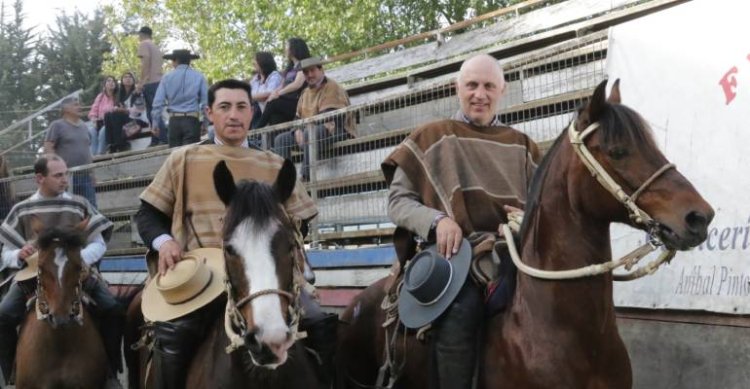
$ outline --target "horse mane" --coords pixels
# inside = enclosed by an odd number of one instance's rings
[[[52,228],[46,229],[39,234],[37,241],[40,250],[44,250],[50,248],[53,244],[56,241],[60,242],[60,245],[66,248],[79,248],[84,246],[85,242],[84,234],[80,231],[74,228],[66,228],[54,227]]]
[[[631,144],[635,144],[650,148],[656,148],[649,125],[637,112],[622,104],[612,104],[607,102],[597,121],[600,125],[598,132],[604,148],[625,141]],[[542,188],[552,162],[559,151],[561,143],[568,135],[568,127],[566,126],[545,155],[534,174],[529,188],[524,220],[521,227],[520,237],[526,236],[527,230],[533,223],[532,221],[538,211],[542,193]],[[578,116],[586,108],[582,106],[578,110]]]
[[[233,198],[227,209],[224,225],[224,236],[229,237],[236,227],[243,221],[250,217],[253,221],[253,228],[257,231],[266,228],[272,220],[279,219],[281,211],[281,205],[272,186],[261,182],[255,181],[241,180],[237,185]]]

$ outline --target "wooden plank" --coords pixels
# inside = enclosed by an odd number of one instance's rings
[[[325,232],[320,234],[321,240],[326,241],[351,240],[375,237],[391,237],[395,231],[395,228],[379,228],[377,229],[367,229],[348,231]]]
[[[395,251],[392,245],[383,245],[383,246],[360,248],[354,250],[350,249],[320,250],[308,250],[307,253],[310,264],[314,269],[339,268],[352,268],[382,266],[390,266],[395,258]]]
[[[387,211],[387,189],[373,192],[348,194],[341,196],[333,196],[320,199],[317,204],[319,212],[318,221],[319,225],[356,224],[362,224],[388,222]]]
[[[512,13],[516,13],[521,9],[533,6],[541,3],[546,0],[527,0],[527,1],[487,13],[470,19],[464,20],[442,28],[417,34],[407,37],[347,53],[327,58],[326,63],[332,63],[341,61],[359,56],[392,48],[414,42],[430,38],[435,38],[439,35],[469,27],[477,23]]]
[[[144,272],[103,272],[102,275],[107,282],[111,285],[138,285],[144,283],[144,282],[148,276],[148,274]]]
[[[379,170],[375,171],[371,171],[325,180],[315,182],[307,185],[307,190],[327,190],[345,187],[353,187],[384,182],[385,180],[382,171]]]
[[[315,287],[366,287],[372,284],[378,280],[388,275],[390,267],[380,267],[382,268],[348,269],[322,270],[315,271],[316,277]]]
[[[498,42],[510,42],[509,46],[520,40],[529,41],[538,41],[537,45],[527,47],[526,51],[548,44],[551,36],[558,42],[575,36],[575,32],[601,18],[596,17],[581,24],[579,21],[588,17],[610,11],[638,1],[636,0],[623,0],[612,2],[604,2],[596,0],[571,0],[530,12],[513,19],[500,21],[490,26],[454,36],[451,40],[441,45],[430,43],[350,64],[326,71],[332,78],[342,83],[348,83],[354,80],[377,77],[378,73],[396,71],[447,59],[473,52]],[[539,39],[539,36],[547,37],[547,40]],[[619,12],[631,12],[627,10]]]

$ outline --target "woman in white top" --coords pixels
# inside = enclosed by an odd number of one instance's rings
[[[270,52],[257,52],[253,64],[256,75],[251,79],[252,95],[253,102],[258,104],[259,109],[254,114],[251,124],[251,128],[256,128],[255,125],[260,119],[260,117],[266,105],[266,101],[273,91],[279,88],[283,84],[283,79],[281,75],[277,70],[277,65],[273,56]]]

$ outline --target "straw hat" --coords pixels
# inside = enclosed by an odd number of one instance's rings
[[[465,282],[469,272],[472,255],[470,243],[464,238],[458,253],[448,260],[438,253],[436,243],[430,246],[416,255],[407,265],[399,298],[398,306],[400,319],[407,328],[420,328],[434,321],[447,309],[457,296]]]
[[[225,269],[223,251],[217,248],[201,248],[183,254],[182,260],[178,262],[172,270],[168,270],[164,277],[158,274],[149,281],[144,290],[141,307],[144,317],[150,321],[167,321],[183,316],[208,304],[224,292]]]
[[[25,281],[36,277],[38,272],[38,262],[39,258],[38,256],[38,252],[36,252],[30,256],[25,259],[26,266],[20,270],[16,273],[14,278],[16,282]]]

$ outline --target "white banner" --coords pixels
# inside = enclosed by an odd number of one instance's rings
[[[750,313],[750,21],[750,2],[746,0],[696,0],[614,28],[610,32],[607,70],[610,80],[621,79],[622,102],[640,112],[651,124],[657,142],[666,155],[693,184],[716,211],[707,241],[692,251],[679,253],[673,262],[653,275],[640,280],[615,284],[615,301],[618,306],[633,307],[685,309],[744,314]],[[623,226],[615,226],[612,233],[614,254],[621,255],[635,247],[645,238],[643,233]]]

